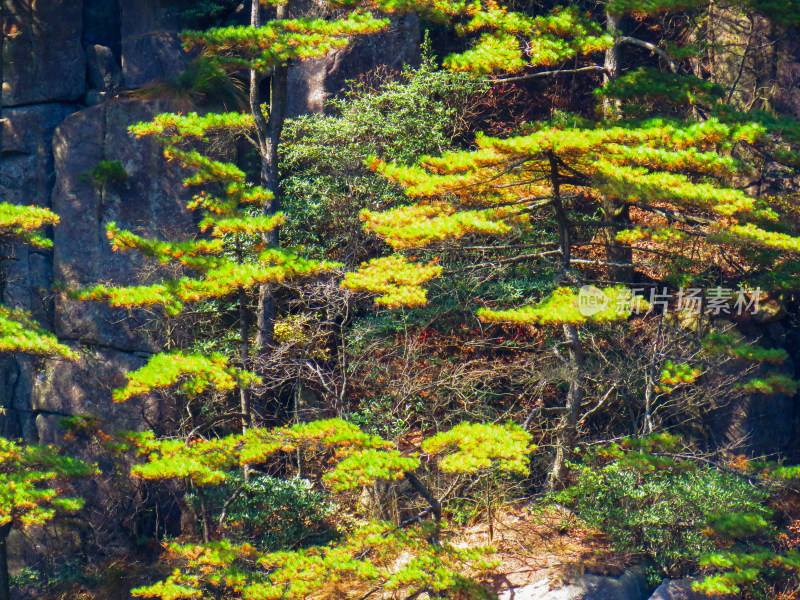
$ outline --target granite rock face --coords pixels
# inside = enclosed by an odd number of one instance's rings
[[[145,139],[136,140],[127,132],[130,125],[149,119],[162,110],[154,103],[110,101],[77,113],[64,121],[56,131],[53,143],[57,178],[53,192],[53,210],[62,217],[54,233],[54,279],[73,289],[101,283],[131,284],[147,282],[146,264],[133,254],[112,252],[106,234],[106,226],[112,222],[141,234],[171,238],[191,232],[194,227],[193,219],[185,207],[188,196],[181,185],[185,174],[173,163],[168,166],[157,143]],[[54,330],[60,338],[132,352],[153,352],[158,348],[148,334],[147,322],[152,318],[144,313],[129,317],[127,311],[111,309],[102,304],[74,301],[61,296],[56,303]],[[92,179],[91,172],[102,161],[117,163],[126,173],[124,179],[99,182]]]
[[[57,104],[43,104],[23,107],[8,108],[3,111],[5,121],[2,125],[2,153],[0,157],[0,192],[4,201],[50,207],[55,175],[52,148],[53,133],[62,120],[79,109],[77,105]],[[11,258],[0,263],[0,298],[4,305],[30,311],[38,322],[50,328],[53,320],[52,282],[52,251],[48,249],[34,249],[24,244],[13,244],[3,249],[4,255]],[[7,435],[36,439],[36,432],[30,407],[30,400],[34,378],[38,369],[37,361],[29,357],[7,357],[0,362],[0,392],[3,406],[10,409],[4,417],[0,430]]]
[[[4,0],[5,14],[5,42],[3,52],[2,106],[13,106],[56,101],[73,101],[81,98],[86,90],[85,54],[81,44],[83,0]]]
[[[551,580],[547,579],[524,586],[501,592],[498,600],[646,600],[649,595],[646,576],[644,568],[635,567],[626,571],[618,577],[612,577],[586,574],[577,578],[570,584],[560,587],[554,586]]]
[[[181,25],[179,18],[182,3],[172,0],[138,0],[134,2],[120,2],[120,25],[122,66],[126,87],[135,88],[157,80],[168,80],[176,78],[186,66],[188,57],[182,48],[179,36]]]
[[[714,598],[720,598],[720,596],[713,596],[694,591],[691,587],[695,580],[690,578],[675,580],[664,580],[654,592],[648,600],[708,600]],[[724,596],[732,600],[736,600],[739,596]]]
[[[391,70],[400,70],[404,64],[418,64],[420,57],[420,32],[418,16],[412,14],[393,19],[387,31],[359,37],[348,49],[334,52],[324,58],[306,61],[293,65],[289,70],[289,94],[287,112],[289,116],[322,112],[326,100],[341,93],[346,86],[347,81],[356,79],[361,75],[381,66]]]

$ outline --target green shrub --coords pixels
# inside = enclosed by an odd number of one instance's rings
[[[454,147],[456,136],[463,132],[471,103],[485,84],[465,75],[438,70],[426,50],[426,57],[418,70],[407,67],[400,73],[384,73],[354,83],[349,93],[343,98],[329,101],[327,115],[303,116],[288,122],[283,133],[283,154],[281,158],[282,205],[290,219],[281,230],[282,239],[289,244],[302,244],[309,252],[324,254],[356,265],[375,249],[363,250],[364,237],[358,215],[362,208],[383,208],[407,201],[400,189],[385,178],[371,172],[365,163],[370,156],[392,156],[394,160],[412,164],[420,154],[437,154]]]
[[[230,474],[227,485],[207,491],[208,498],[217,508],[217,516],[228,501],[224,525],[228,539],[252,543],[262,550],[273,551],[290,549],[323,543],[331,539],[336,534],[329,526],[327,520],[333,509],[333,505],[323,493],[311,489],[311,482],[303,478],[283,479],[255,473],[247,484],[243,483],[241,473]],[[189,497],[193,502],[197,503],[197,497]]]
[[[101,160],[96,166],[84,174],[84,181],[90,181],[97,187],[101,187],[108,183],[122,183],[128,178],[128,174],[120,161],[115,161]]]
[[[721,521],[734,519],[750,526],[746,535],[766,533],[769,512],[763,505],[767,495],[750,484],[747,479],[721,471],[710,466],[699,466],[639,452],[631,452],[625,457],[603,465],[592,459],[577,467],[577,484],[556,495],[557,499],[570,507],[588,524],[604,532],[620,550],[646,554],[668,577],[682,577],[695,572],[702,557],[717,550],[722,540],[713,535]]]

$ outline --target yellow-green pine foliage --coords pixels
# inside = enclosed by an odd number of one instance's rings
[[[554,198],[552,174],[557,168],[560,197],[606,198],[628,204],[659,205],[660,209],[686,215],[713,216],[705,219],[705,235],[724,236],[727,242],[750,246],[756,244],[777,249],[793,248],[788,236],[770,231],[779,228],[779,214],[761,201],[725,183],[735,176],[748,174],[748,166],[730,155],[737,145],[767,142],[767,130],[758,123],[733,124],[711,118],[697,123],[655,119],[616,126],[541,124],[529,133],[508,138],[477,136],[476,150],[447,153],[439,157],[422,157],[416,165],[409,166],[371,159],[372,168],[405,188],[405,193],[417,203],[379,213],[365,211],[362,215],[366,229],[384,238],[393,248],[405,250],[435,246],[439,242],[477,234],[499,236],[512,227],[530,227],[528,215],[549,210]],[[354,275],[345,283],[351,288],[377,291],[368,265],[363,275]],[[629,242],[661,235],[657,226],[651,226],[625,238]],[[670,225],[663,235],[673,238],[676,253],[696,238],[683,242]],[[421,294],[404,293],[419,305]]]
[[[392,480],[402,478],[404,472],[418,467],[420,461],[415,457],[407,457],[392,449],[390,443],[378,437],[363,433],[357,426],[339,419],[331,419],[275,429],[253,428],[246,433],[186,443],[175,439],[156,440],[152,433],[132,435],[132,440],[142,454],[147,454],[147,462],[134,468],[132,473],[146,479],[188,478],[198,485],[217,484],[225,480],[230,469],[239,465],[263,463],[278,451],[291,452],[301,448],[307,452],[324,453],[330,456],[332,466],[323,479],[335,490],[345,490],[373,482],[378,478]]]
[[[148,286],[97,286],[74,294],[80,299],[106,302],[115,307],[131,307],[160,304],[168,313],[178,314],[186,303],[226,296],[236,290],[320,273],[339,266],[330,262],[306,260],[294,251],[277,248],[264,248],[242,260],[231,252],[237,245],[249,242],[258,246],[258,237],[272,231],[283,222],[283,214],[267,216],[254,213],[253,209],[269,202],[273,194],[261,187],[248,184],[245,173],[235,165],[212,159],[196,150],[182,150],[176,145],[189,141],[206,141],[214,134],[243,135],[252,128],[252,118],[236,114],[216,114],[207,116],[162,114],[152,122],[136,125],[130,129],[137,136],[153,136],[168,144],[164,151],[167,158],[179,162],[193,173],[184,184],[200,188],[189,203],[189,208],[202,211],[199,232],[206,235],[185,240],[173,241],[142,238],[111,223],[106,230],[114,251],[134,251],[163,263],[173,263],[185,267],[190,275]]]
[[[59,217],[46,208],[31,206],[16,205],[0,201],[0,239],[11,241],[18,241],[26,243],[38,248],[48,248],[52,246],[52,241],[41,234],[38,230],[47,225],[57,225]]]
[[[187,115],[161,114],[151,122],[134,125],[130,131],[138,137],[151,136],[165,144],[164,154],[168,159],[178,162],[191,173],[185,180],[185,186],[197,190],[187,206],[201,214],[197,236],[180,240],[164,240],[139,236],[112,223],[106,229],[113,251],[135,252],[160,263],[174,265],[186,275],[179,278],[163,280],[152,285],[132,286],[113,286],[99,285],[73,293],[79,299],[104,302],[114,307],[129,308],[148,306],[161,307],[167,314],[178,315],[187,304],[227,296],[240,290],[301,277],[312,276],[337,267],[336,263],[306,259],[293,250],[264,246],[262,238],[280,225],[285,218],[281,213],[265,216],[258,211],[272,200],[272,193],[264,188],[248,183],[246,174],[236,165],[211,158],[194,149],[185,149],[186,144],[207,145],[217,136],[232,138],[251,135],[253,126],[253,117],[231,113],[200,116],[194,113]],[[115,393],[115,400],[122,401],[133,396],[178,385],[184,393],[196,394],[209,389],[229,390],[238,385],[250,385],[259,379],[231,365],[224,357],[177,353],[153,356],[146,366],[130,375],[128,385]]]
[[[29,314],[21,310],[12,310],[5,307],[0,307],[0,353],[18,353],[44,357],[55,357],[72,360],[78,358],[76,354],[67,346],[58,342],[57,338],[51,333],[41,328],[31,319]]]
[[[444,62],[448,69],[484,74],[503,72],[516,73],[528,67],[552,66],[582,55],[605,50],[613,44],[613,39],[576,7],[559,7],[545,15],[533,17],[517,12],[510,11],[494,2],[475,3],[469,10],[471,17],[466,24],[459,27],[460,34],[481,34],[474,46],[462,53],[449,56]]]
[[[178,383],[182,392],[189,395],[199,394],[210,389],[222,391],[231,390],[238,386],[255,384],[261,381],[256,375],[229,365],[228,360],[223,354],[215,353],[210,355],[188,354],[178,351],[154,355],[144,367],[127,375],[128,382],[126,386],[114,391],[114,401],[121,402],[137,395],[172,387]]]
[[[231,70],[251,69],[263,72],[290,62],[321,58],[334,50],[346,48],[354,37],[378,32],[387,28],[390,22],[388,18],[373,15],[372,11],[383,13],[405,13],[413,11],[430,20],[443,21],[469,10],[475,12],[475,4],[457,0],[332,0],[318,3],[320,8],[328,8],[335,18],[292,18],[268,21],[259,27],[243,26],[216,28],[205,31],[185,31],[182,35],[185,47],[190,50],[201,49],[217,63]],[[279,2],[262,2],[263,6]]]
[[[784,363],[789,357],[788,353],[780,348],[771,349],[745,342],[743,336],[733,333],[712,332],[702,340],[702,345],[705,352],[712,355],[725,354],[742,361],[770,365],[776,365]],[[771,372],[749,378],[741,387],[748,392],[766,394],[785,394],[794,395],[800,386],[800,382],[783,373]]]
[[[442,270],[440,266],[434,264],[422,265],[410,263],[402,256],[395,255],[386,257],[375,259],[361,265],[359,271],[346,274],[342,286],[348,288],[356,290],[363,290],[371,293],[380,294],[375,300],[376,304],[385,306],[389,308],[395,308],[403,306],[412,307],[424,305],[427,301],[427,291],[420,286],[431,279],[439,276]]]
[[[467,589],[483,598],[481,590],[459,574],[491,566],[482,549],[457,549],[445,542],[431,544],[429,526],[399,529],[389,524],[373,522],[351,531],[338,541],[301,550],[265,553],[248,544],[236,544],[223,540],[205,544],[171,545],[170,555],[180,566],[165,581],[133,591],[135,596],[149,598],[202,598],[212,588],[225,590],[228,598],[304,598],[364,584],[392,593]],[[312,455],[329,467],[322,480],[334,490],[348,490],[373,483],[378,479],[396,480],[420,465],[417,456],[402,456],[389,442],[361,431],[353,423],[334,419],[272,429],[255,428],[226,438],[192,441],[156,439],[151,432],[130,435],[130,439],[147,460],[133,469],[133,474],[146,479],[189,479],[199,487],[223,483],[233,467],[243,464],[258,464],[279,453],[293,453],[301,449],[305,456]],[[508,472],[528,474],[528,454],[532,449],[529,435],[516,425],[462,425],[425,441],[424,451],[441,458],[442,469],[452,472],[472,472],[491,467]]]
[[[634,297],[629,289],[624,287],[613,287],[609,288],[593,288],[593,292],[604,302],[595,310],[590,307],[581,307],[581,294],[569,288],[558,288],[540,303],[506,310],[494,310],[483,308],[478,310],[478,317],[485,322],[524,324],[579,324],[593,322],[608,322],[622,320],[630,316],[634,308],[638,311],[646,310],[646,301],[639,297]]]
[[[58,487],[58,483],[75,478],[94,474],[96,469],[76,459],[60,455],[57,449],[47,446],[24,446],[0,437],[0,525],[9,524],[25,527],[33,525],[41,525],[54,517],[57,511],[70,511],[79,509],[83,503],[82,499],[61,496]]]
[[[59,343],[54,335],[38,326],[25,311],[0,307],[0,353],[19,353],[45,357],[58,357],[66,359],[74,359],[78,356],[68,347]],[[52,241],[41,234],[41,227],[57,225],[59,217],[46,208],[16,205],[0,201],[0,240],[7,242],[17,242],[26,243],[38,248],[48,248],[52,246]]]
[[[425,440],[422,445],[423,451],[430,454],[443,456],[438,464],[443,471],[451,473],[472,473],[493,467],[499,470],[526,476],[529,472],[528,454],[536,448],[530,444],[531,435],[516,424],[510,423],[503,425],[462,423],[448,431],[437,434]]]
[[[444,542],[436,546],[429,541],[430,531],[423,527],[404,529],[382,522],[371,522],[356,529],[338,543],[293,551],[265,553],[248,544],[234,544],[228,541],[215,541],[204,545],[174,544],[169,547],[169,556],[180,565],[167,579],[154,585],[133,590],[134,597],[168,600],[204,598],[224,590],[225,598],[255,600],[299,600],[311,597],[351,597],[346,591],[365,587],[392,597],[416,596],[425,591],[434,594],[472,592],[459,597],[488,598],[487,593],[461,573],[484,570],[491,565],[481,548],[461,549]]]

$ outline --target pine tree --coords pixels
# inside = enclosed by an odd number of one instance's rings
[[[251,429],[247,433],[186,444],[179,440],[155,440],[151,433],[131,435],[131,442],[147,460],[133,469],[134,474],[148,480],[189,479],[199,489],[223,484],[233,467],[242,464],[267,464],[283,453],[316,456],[315,463],[326,467],[322,480],[332,491],[345,491],[371,484],[377,479],[388,481],[406,479],[427,502],[434,521],[428,525],[400,527],[374,521],[345,532],[341,540],[322,546],[268,553],[250,544],[236,544],[224,539],[211,541],[209,518],[204,521],[205,532],[203,544],[171,544],[170,556],[181,564],[165,581],[132,591],[135,597],[171,599],[201,597],[208,589],[223,589],[231,598],[303,598],[315,593],[363,594],[364,589],[415,594],[461,590],[467,598],[486,598],[486,592],[463,575],[466,569],[481,569],[490,566],[480,549],[458,549],[440,538],[441,505],[432,493],[413,473],[421,464],[417,455],[407,456],[392,448],[389,442],[364,433],[351,423],[335,419],[273,429]],[[524,474],[528,472],[527,455],[532,449],[529,435],[516,426],[464,424],[424,441],[423,451],[440,459],[440,466],[444,472],[474,473],[487,468]]]
[[[673,258],[685,270],[707,267],[708,250],[692,263],[692,250],[701,244],[722,244],[754,257],[749,270],[739,281],[756,287],[766,255],[772,262],[771,282],[792,285],[796,237],[788,232],[781,200],[750,196],[733,182],[755,175],[752,151],[765,153],[783,169],[792,168],[797,156],[793,148],[798,124],[766,118],[748,119],[721,105],[695,119],[655,118],[632,120],[588,121],[574,116],[526,126],[523,133],[505,138],[478,135],[475,150],[423,157],[412,167],[372,158],[371,168],[403,186],[412,204],[383,212],[362,211],[365,228],[384,239],[398,254],[366,263],[359,272],[346,275],[345,286],[381,294],[376,301],[389,307],[422,305],[427,299],[421,284],[442,274],[440,264],[411,264],[402,252],[436,248],[439,243],[480,235],[495,238],[543,228],[550,232],[560,258],[554,283],[558,288],[542,305],[500,310],[485,308],[478,312],[483,321],[518,324],[561,324],[569,354],[570,385],[557,433],[556,456],[551,483],[562,486],[566,476],[566,456],[573,442],[583,390],[583,353],[579,325],[597,320],[620,319],[630,314],[635,298],[623,291],[599,291],[614,310],[582,314],[574,288],[585,280],[579,268],[602,266],[630,269],[634,264],[578,258],[575,253],[594,244],[592,231],[613,228],[615,240],[635,249],[642,242]],[[488,3],[462,28],[468,32],[485,31],[472,49],[444,61],[450,68],[489,73],[518,73],[528,68],[558,65],[565,60],[613,48],[614,37],[573,9],[558,9],[543,17],[529,17]],[[636,81],[654,94],[664,89],[659,80],[640,76]],[[593,203],[595,210],[576,212],[572,206],[578,201]],[[532,261],[546,261],[550,251],[524,257]],[[632,224],[625,216],[634,207],[641,216]],[[781,152],[772,151],[781,122]],[[585,217],[587,211],[603,216],[598,220]],[[617,81],[607,81],[606,94],[613,89]],[[609,4],[610,15],[623,8]]]
[[[281,214],[263,215],[256,210],[273,196],[268,190],[248,183],[244,172],[233,164],[216,160],[195,150],[181,149],[193,143],[202,145],[216,136],[248,135],[253,120],[245,115],[232,114],[192,115],[162,114],[152,122],[135,125],[131,131],[138,136],[155,136],[165,144],[164,155],[171,160],[176,160],[193,174],[185,180],[185,186],[194,186],[197,191],[187,207],[201,212],[198,235],[191,239],[171,241],[140,237],[111,223],[106,230],[114,251],[134,251],[159,263],[179,266],[186,274],[182,277],[144,286],[97,286],[74,293],[79,299],[106,302],[115,307],[159,306],[169,315],[177,315],[189,304],[235,296],[238,307],[239,327],[239,366],[231,366],[229,357],[216,353],[210,355],[180,351],[154,355],[143,368],[129,375],[129,385],[115,394],[116,401],[179,385],[184,392],[194,396],[210,389],[224,391],[239,388],[242,430],[246,431],[251,424],[250,387],[260,379],[249,371],[251,325],[247,292],[260,285],[317,274],[335,267],[335,263],[307,260],[291,250],[263,246],[259,239],[274,230],[284,218]]]
[[[187,31],[182,35],[188,48],[200,48],[218,64],[228,69],[249,71],[249,109],[255,135],[251,139],[260,155],[260,185],[271,194],[270,200],[261,203],[264,216],[272,216],[279,210],[278,161],[279,145],[286,117],[289,65],[293,62],[322,57],[335,50],[345,48],[353,37],[377,32],[386,28],[390,21],[372,15],[368,10],[406,11],[412,9],[427,11],[432,18],[446,17],[462,6],[458,3],[442,2],[412,3],[392,0],[372,1],[351,0],[326,2],[318,7],[327,11],[331,18],[312,18],[297,16],[301,11],[300,3],[294,1],[250,0],[250,26],[237,26],[200,31]],[[271,341],[275,306],[269,286],[262,284],[259,303],[256,345],[262,347]],[[260,94],[261,84],[265,77],[269,77],[269,98],[266,112]],[[263,234],[264,243],[276,245],[278,241],[277,228]],[[274,19],[262,24],[262,5],[274,10]]]
[[[44,357],[57,357],[65,359],[74,359],[78,356],[68,347],[60,343],[53,334],[43,329],[31,319],[30,315],[23,310],[0,307],[0,353],[18,353]],[[23,206],[0,202],[0,241],[9,244],[13,242],[28,244],[36,248],[50,248],[53,242],[39,231],[42,227],[57,225],[59,217],[47,209],[33,206]]]
[[[47,446],[21,445],[0,437],[0,600],[10,600],[7,548],[7,538],[12,528],[25,528],[45,523],[53,518],[60,511],[75,511],[84,504],[81,498],[63,496],[62,484],[70,479],[92,475],[97,469],[77,460],[59,454],[57,449]]]

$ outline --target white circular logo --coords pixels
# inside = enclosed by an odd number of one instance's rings
[[[578,304],[579,312],[584,316],[591,316],[603,311],[608,307],[609,299],[604,291],[592,285],[585,285],[580,288],[578,295]]]

